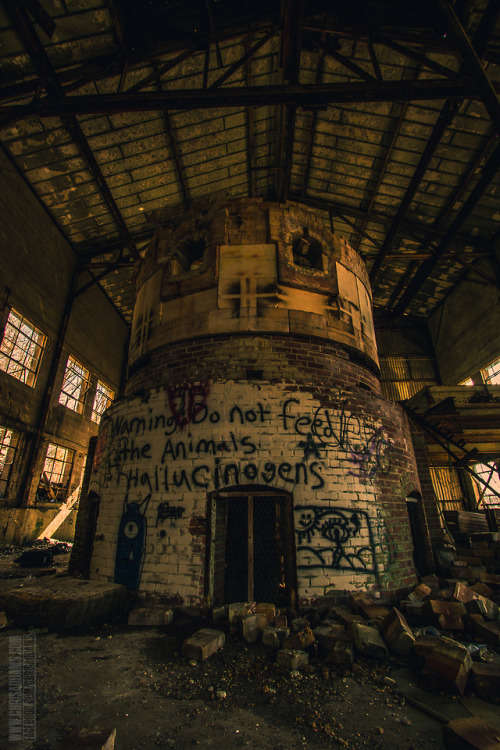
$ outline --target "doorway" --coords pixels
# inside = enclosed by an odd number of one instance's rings
[[[421,517],[420,505],[421,501],[421,494],[415,491],[409,494],[406,499],[406,505],[408,514],[413,547],[413,559],[416,571],[420,577],[427,575],[428,571],[428,564],[425,550],[426,546],[426,537]]]
[[[214,606],[237,601],[249,601],[272,602],[281,607],[295,606],[297,591],[292,499],[290,494],[252,489],[248,491],[228,490],[217,493],[212,497],[212,513],[215,517],[212,523],[212,600]]]

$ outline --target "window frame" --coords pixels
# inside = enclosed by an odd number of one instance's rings
[[[49,487],[53,494],[53,498],[48,502],[56,502],[64,498],[68,490],[72,472],[75,454],[75,450],[60,444],[48,442],[40,478],[39,487],[43,487],[46,491]],[[57,470],[53,470],[55,465],[58,466]],[[52,464],[50,468],[48,466],[48,461]],[[49,455],[52,449],[53,455]]]
[[[7,496],[12,468],[15,460],[19,439],[19,434],[10,428],[0,425],[0,496]]]
[[[62,386],[59,394],[58,403],[74,412],[82,414],[84,410],[87,394],[91,384],[90,371],[78,360],[71,354],[68,357],[64,373]],[[80,378],[78,384],[73,387],[73,391],[65,390],[71,388],[72,372]],[[71,405],[70,402],[74,402],[75,406]]]
[[[116,393],[105,383],[98,379],[92,408],[91,421],[98,425],[100,422],[103,414],[113,401]],[[106,403],[100,411],[96,407],[96,403],[100,394],[105,396]],[[106,392],[100,390],[101,386]]]
[[[10,308],[0,344],[0,370],[10,375],[33,389],[35,386],[47,340],[47,336],[33,323],[15,308]],[[17,359],[13,356],[15,351],[22,352],[22,357]],[[25,342],[21,342],[21,337],[29,342],[27,348],[22,349]],[[8,338],[11,328],[15,333],[12,338]],[[3,365],[6,360],[6,366]]]

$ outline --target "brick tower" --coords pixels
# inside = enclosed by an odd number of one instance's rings
[[[417,497],[419,487],[410,435],[401,407],[381,397],[369,282],[363,261],[342,239],[333,235],[317,212],[293,203],[283,205],[241,198],[207,209],[167,230],[158,231],[147,250],[138,273],[126,397],[109,408],[102,422],[88,487],[99,508],[90,574],[92,578],[120,582],[144,596],[158,595],[165,602],[207,607],[240,600],[272,601],[282,605],[311,604],[340,591],[356,589],[380,591],[383,596],[400,592],[415,581],[412,535],[405,499],[411,490]],[[425,519],[420,508],[420,531],[425,530]]]

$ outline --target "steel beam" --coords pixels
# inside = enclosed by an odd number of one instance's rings
[[[444,254],[447,250],[450,243],[455,236],[458,230],[475,206],[500,168],[500,145],[498,145],[485,166],[479,180],[447,231],[438,244],[431,258],[422,264],[402,296],[394,311],[395,315],[403,314],[415,295],[420,289]]]
[[[189,110],[251,106],[263,106],[273,104],[295,106],[310,110],[326,108],[330,104],[342,104],[389,101],[429,101],[445,99],[455,100],[480,99],[475,82],[466,79],[461,81],[421,80],[410,83],[406,81],[387,81],[371,83],[310,84],[227,87],[203,90],[198,88],[171,90],[160,92],[145,92],[71,96],[58,101],[51,101],[48,97],[26,104],[5,104],[0,107],[0,114],[6,116],[31,116],[48,117],[69,115],[104,114],[114,114],[122,112],[145,111],[157,112],[166,109]],[[493,82],[494,89],[500,91],[500,82]]]
[[[469,72],[477,87],[484,105],[496,129],[500,134],[500,102],[497,93],[483,67],[479,57],[448,0],[437,0],[442,16],[450,34],[455,42],[463,60],[464,66]],[[497,9],[499,4],[497,0],[495,4]]]

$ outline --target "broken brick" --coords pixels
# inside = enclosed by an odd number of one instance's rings
[[[346,631],[345,634],[341,634],[333,646],[328,652],[325,658],[326,663],[331,663],[346,666],[352,666],[354,659],[354,649],[352,640]]]
[[[479,697],[496,702],[500,702],[500,666],[497,664],[491,664],[479,662],[472,665],[472,672],[475,692]]]
[[[241,617],[240,622],[239,622],[243,639],[250,643],[256,642],[262,629],[259,629],[258,624],[257,615],[253,614],[246,614]],[[263,621],[267,622],[265,616]]]
[[[270,646],[274,648],[281,648],[283,642],[290,634],[289,628],[279,628],[275,626],[268,626],[263,629],[262,634],[262,640],[264,644]]]
[[[443,740],[446,750],[499,750],[500,746],[500,732],[482,719],[476,716],[454,719],[447,725],[443,727]]]
[[[500,647],[500,623],[494,622],[476,621],[474,630],[476,637],[488,644],[496,647]]]
[[[173,620],[174,615],[173,610],[166,610],[162,608],[147,608],[137,608],[130,611],[128,619],[128,624],[138,626],[160,627],[170,624]]]
[[[436,638],[436,644],[428,656],[420,673],[436,688],[457,691],[461,694],[464,692],[472,665],[471,657],[466,647],[453,640],[445,637]]]
[[[407,655],[412,649],[415,641],[415,637],[402,613],[397,608],[393,608],[384,619],[381,626],[381,632],[386,642],[394,653],[398,655]]]
[[[389,610],[367,595],[360,593],[350,594],[351,608],[355,614],[360,614],[367,620],[375,619],[379,617],[384,617],[388,614]]]
[[[431,587],[421,582],[409,595],[408,593],[408,598],[410,601],[417,602],[421,601],[432,593]]]
[[[301,650],[292,650],[284,649],[277,652],[277,663],[291,670],[295,670],[307,665],[309,660],[308,654]]]
[[[198,631],[190,637],[185,640],[182,647],[182,654],[187,657],[199,661],[203,661],[221,648],[225,642],[225,636],[223,632],[207,628],[205,628]]]
[[[303,650],[312,645],[315,641],[314,635],[310,627],[307,627],[288,637],[283,643],[283,648],[287,650]]]
[[[387,658],[389,654],[388,650],[378,630],[372,627],[358,623],[354,623],[352,629],[355,645],[358,652],[362,655],[379,660],[383,660]]]

